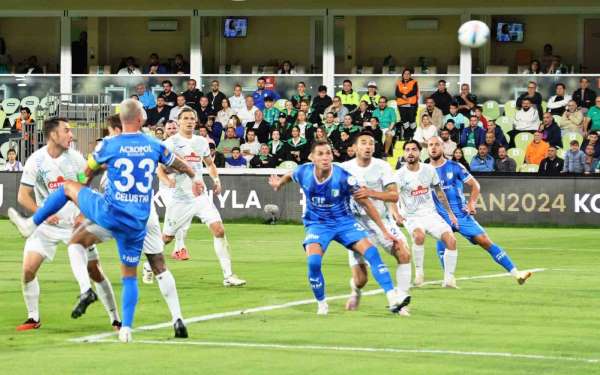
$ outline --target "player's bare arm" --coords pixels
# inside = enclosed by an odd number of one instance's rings
[[[480,185],[478,181],[473,177],[472,177],[465,181],[465,184],[469,186],[471,190],[469,201],[467,203],[467,210],[471,215],[475,215],[476,213],[476,203],[478,198],[480,194]]]
[[[379,200],[386,202],[391,202],[395,203],[398,201],[399,197],[398,191],[395,183],[391,183],[393,184],[389,184],[385,187],[385,191],[378,191],[364,187],[359,188],[352,196],[359,199],[364,198],[371,198]]]
[[[213,189],[214,193],[219,194],[220,194],[221,190],[221,184],[219,176],[218,171],[211,157],[207,156],[203,158],[204,163],[208,170],[208,173],[211,178],[213,182]]]
[[[157,175],[160,181],[167,185],[168,187],[173,188],[175,187],[175,180],[172,178],[168,176],[167,168],[163,165],[162,164],[158,166],[157,171]]]
[[[172,168],[178,172],[183,173],[187,175],[191,178],[193,182],[192,191],[195,196],[198,196],[202,194],[204,190],[204,184],[201,178],[201,176],[197,176],[191,167],[184,160],[177,156],[176,155],[173,161],[170,166]]]
[[[394,203],[387,203],[387,206],[390,211],[395,222],[399,225],[403,225],[405,221],[405,219],[400,213],[398,207],[398,205]]]
[[[442,188],[441,184],[439,184],[435,186],[435,191],[437,196],[439,200],[442,204],[447,213],[448,213],[450,220],[455,227],[458,228],[458,222],[456,217],[450,207],[445,193]]]
[[[369,217],[369,218],[373,220],[382,231],[382,232],[386,238],[394,242],[397,242],[397,239],[389,233],[382,220],[380,216],[372,202],[367,198],[355,198],[356,202],[362,206]]]
[[[293,174],[289,173],[282,176],[275,175],[271,175],[268,180],[269,185],[276,191],[277,191],[287,184],[292,181],[292,175]]]

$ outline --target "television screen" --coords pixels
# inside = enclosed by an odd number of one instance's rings
[[[247,26],[248,22],[247,18],[235,18],[229,17],[224,19],[224,38],[231,38],[246,37],[247,33]]]
[[[522,23],[518,23],[498,22],[496,29],[496,40],[499,42],[523,42],[524,36],[524,28]]]

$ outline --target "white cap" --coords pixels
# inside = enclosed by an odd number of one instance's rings
[[[375,81],[369,81],[367,85],[367,87],[377,87],[377,85]]]

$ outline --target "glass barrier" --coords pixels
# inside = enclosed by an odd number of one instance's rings
[[[256,82],[258,78],[264,77],[268,88],[277,92],[283,98],[291,98],[296,92],[296,86],[298,82],[304,82],[306,86],[306,92],[314,97],[317,95],[318,86],[323,85],[323,76],[319,74],[301,75],[297,75],[249,74],[233,75],[230,74],[226,75],[202,75],[202,86],[201,90],[206,94],[210,89],[211,81],[218,80],[220,84],[221,89],[228,97],[233,95],[233,89],[236,84],[241,84],[244,95],[248,95],[256,90]]]
[[[6,99],[12,98],[21,100],[27,97],[33,96],[38,98],[40,100],[48,95],[48,93],[57,92],[60,86],[60,75],[16,75],[0,74],[0,103]]]

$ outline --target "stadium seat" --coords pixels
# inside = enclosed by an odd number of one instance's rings
[[[463,155],[466,161],[470,164],[473,158],[477,153],[478,152],[476,148],[472,147],[463,147],[462,149]]]
[[[499,104],[495,101],[493,100],[489,100],[483,103],[483,116],[489,120],[496,120],[500,115],[500,111]]]
[[[374,72],[374,67],[372,66],[368,66],[356,65],[358,66],[354,66],[351,71],[351,74],[373,74]]]
[[[562,135],[563,148],[568,149],[570,142],[574,140],[577,140],[581,146],[583,141],[583,137],[580,133],[574,132],[567,132]]]
[[[305,66],[301,65],[295,65],[294,68],[295,74],[306,74],[306,70]]]
[[[277,72],[277,68],[274,66],[254,65],[252,68],[252,74],[274,74]]]
[[[517,109],[516,108],[516,101],[514,100],[510,100],[504,104],[504,115],[514,121],[516,114]]]
[[[285,109],[285,104],[287,100],[288,99],[279,99],[274,103],[274,107],[279,110],[282,111]]]
[[[522,164],[519,170],[520,172],[529,173],[537,173],[539,169],[539,165],[535,164]]]
[[[497,118],[495,122],[497,126],[501,128],[506,137],[509,137],[508,134],[509,131],[513,130],[513,120],[508,117],[504,116],[501,116]]]
[[[95,74],[100,75],[107,74],[111,74],[111,69],[110,65],[91,65],[89,68],[89,74]]]
[[[4,126],[5,118],[6,120],[7,116],[5,112],[0,109],[0,129]]]
[[[561,149],[557,149],[557,157],[562,158],[560,159],[564,159],[565,152],[566,152],[564,148],[559,148]]]
[[[20,105],[21,101],[17,98],[6,98],[2,103],[2,108],[7,115],[10,115],[16,112]]]
[[[517,68],[517,73],[520,74],[526,74],[529,68],[529,65],[518,65]]]
[[[242,70],[241,65],[235,65],[221,64],[223,65],[219,65],[219,74],[241,74]]]
[[[296,162],[292,161],[283,161],[283,162],[279,164],[278,168],[283,169],[290,170],[290,171],[295,169],[298,165]]]
[[[562,120],[562,117],[558,115],[553,115],[553,118],[557,125],[560,127],[560,124]]]
[[[525,155],[525,151],[519,148],[512,148],[507,151],[507,155],[511,158],[514,159],[517,165],[517,170],[519,170],[519,168],[524,162]]]
[[[24,97],[21,101],[21,107],[28,107],[32,112],[36,111],[38,106],[40,102],[39,98],[35,96],[26,96],[28,97]]]
[[[500,65],[488,65],[487,67],[486,65],[485,73],[488,74],[508,74],[509,72],[509,68],[508,66]]]
[[[15,112],[17,113],[14,113],[9,116],[8,116],[11,127],[12,126],[15,124],[16,120],[16,119],[20,117],[20,113],[19,112]]]
[[[423,112],[425,109],[425,105],[423,104],[419,104],[418,107],[416,115],[416,125],[417,127],[420,126],[421,121],[421,116]]]
[[[427,72],[425,73],[423,73],[422,67],[418,66],[417,66],[415,67],[414,68],[414,74],[437,74],[437,67],[435,66],[431,66],[427,67]]]
[[[1,156],[6,157],[7,153],[9,149],[15,149],[15,150],[18,156],[19,152],[19,143],[14,141],[6,141],[0,145],[0,152]]]
[[[394,75],[396,74],[400,74],[404,68],[403,66],[398,66],[388,65],[382,67],[382,74],[390,74]]]
[[[544,114],[547,110],[547,101],[545,101],[543,100],[541,104],[543,112]]]
[[[515,143],[516,147],[525,150],[534,137],[532,133],[522,132],[524,133],[520,133],[515,136]]]
[[[460,66],[458,65],[448,65],[447,68],[447,74],[459,74],[460,72]]]

